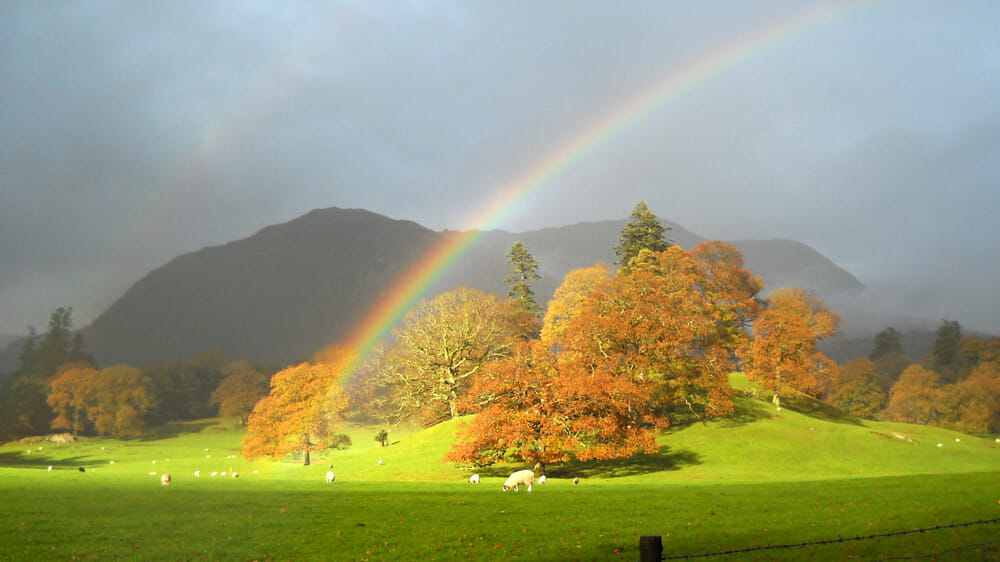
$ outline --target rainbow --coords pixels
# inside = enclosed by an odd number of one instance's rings
[[[647,90],[629,99],[580,131],[569,141],[536,163],[508,187],[504,189],[470,221],[465,229],[444,238],[412,266],[377,303],[351,333],[345,344],[351,358],[341,380],[349,380],[377,343],[383,340],[403,316],[452,265],[469,248],[487,231],[499,224],[532,193],[592,153],[600,146],[684,94],[769,49],[875,4],[879,0],[859,0],[799,12],[763,28],[728,42],[675,70]]]

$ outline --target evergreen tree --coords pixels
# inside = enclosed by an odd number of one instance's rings
[[[961,337],[961,329],[958,321],[942,320],[942,324],[938,327],[930,358],[930,368],[940,375],[943,383],[955,382],[957,375],[958,348]]]
[[[511,248],[507,255],[507,262],[515,267],[503,280],[512,284],[506,296],[516,299],[527,309],[536,315],[541,313],[541,306],[536,302],[530,283],[538,280],[542,277],[537,272],[540,263],[523,245],[520,241],[516,241]]]
[[[646,249],[655,252],[661,252],[674,243],[671,239],[666,238],[665,233],[669,228],[662,225],[659,219],[649,208],[645,202],[640,201],[632,211],[629,222],[622,229],[618,244],[614,249],[615,254],[619,257],[616,263],[623,269],[627,270],[631,260],[638,255],[641,250]]]
[[[902,353],[902,346],[899,332],[890,326],[875,336],[874,347],[867,358],[873,361],[884,355],[891,353]]]

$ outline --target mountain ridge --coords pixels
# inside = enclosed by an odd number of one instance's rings
[[[248,237],[182,254],[146,274],[82,331],[85,347],[103,365],[122,363],[138,365],[183,360],[209,349],[221,351],[231,358],[278,365],[306,359],[316,350],[347,337],[371,306],[444,237],[470,234],[451,230],[433,231],[411,220],[394,219],[365,210],[331,207],[313,210],[287,222],[265,226]],[[483,231],[430,286],[427,298],[462,284],[502,295],[509,289],[503,280],[510,268],[505,256],[514,242],[519,240],[539,260],[542,279],[532,285],[540,303],[546,303],[569,270],[615,260],[613,248],[627,219],[587,222],[517,233],[498,230]],[[790,239],[732,241],[743,252],[746,267],[763,278],[770,288],[792,285],[815,291],[821,299],[862,293],[866,288],[858,279],[807,245]],[[687,249],[707,239],[665,219],[666,236]]]

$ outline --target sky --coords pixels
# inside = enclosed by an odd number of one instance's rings
[[[1000,4],[991,0],[922,1],[685,0],[636,2],[302,1],[69,1],[0,2],[0,334],[25,335],[30,324],[43,332],[52,310],[70,305],[76,327],[84,327],[147,273],[181,254],[246,237],[321,207],[361,208],[435,229],[497,228],[517,232],[581,222],[624,219],[643,200],[657,215],[711,240],[790,238],[811,245],[902,311],[935,319],[957,320],[965,329],[1000,333],[1000,219]]]

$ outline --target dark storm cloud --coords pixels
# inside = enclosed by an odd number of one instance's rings
[[[1000,313],[985,303],[997,278],[998,140],[1000,77],[1000,8],[990,2],[728,2],[376,3],[360,2],[10,2],[0,7],[0,330],[21,333],[26,324],[42,325],[55,306],[74,306],[78,326],[90,321],[141,276],[178,254],[243,237],[321,206],[360,207],[437,229],[466,227],[468,218],[540,161],[635,95],[713,49],[810,7],[841,8],[843,16],[788,37],[707,80],[610,138],[539,188],[498,227],[515,230],[625,217],[638,199],[646,200],[659,215],[711,238],[792,238],[808,243],[874,287],[886,287],[916,313],[960,319],[963,325],[1000,332]]]

